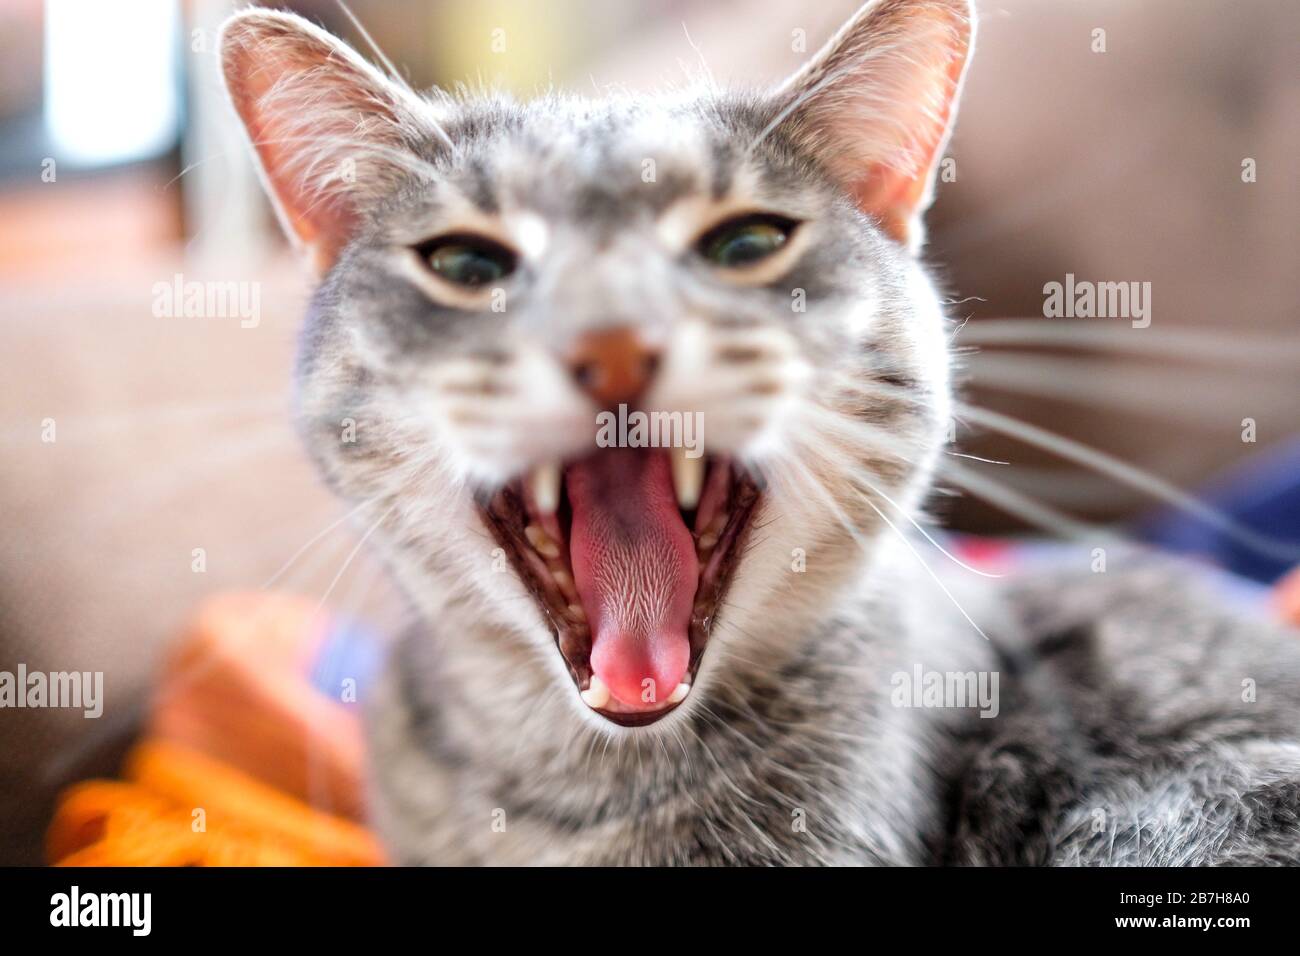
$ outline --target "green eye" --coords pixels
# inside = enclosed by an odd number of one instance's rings
[[[796,226],[794,221],[782,217],[761,214],[747,216],[728,221],[708,232],[700,241],[699,250],[703,256],[718,265],[728,268],[740,268],[764,259],[783,247]]]
[[[451,283],[469,288],[479,288],[501,281],[514,271],[517,259],[514,253],[497,243],[480,237],[466,236],[452,236],[432,240],[420,249],[432,271]]]

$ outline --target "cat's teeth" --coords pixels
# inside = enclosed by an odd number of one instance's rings
[[[543,529],[536,525],[531,524],[524,528],[526,538],[535,550],[544,557],[554,559],[560,556],[559,547],[550,538]]]
[[[705,463],[702,455],[694,458],[687,457],[685,448],[678,447],[671,450],[670,457],[673,483],[679,507],[685,510],[693,510],[698,504],[704,480]]]
[[[548,567],[552,580],[563,595],[566,601],[570,603],[577,603],[578,597],[573,579],[566,569],[552,565]]]
[[[673,692],[668,698],[667,703],[672,704],[678,703],[685,699],[691,690],[691,684],[683,682],[677,685]]]
[[[590,678],[588,688],[579,693],[586,705],[594,709],[604,708],[609,702],[610,698],[609,688],[594,673]]]
[[[553,514],[558,507],[561,487],[561,471],[558,462],[549,461],[535,467],[529,475],[529,484],[534,502],[539,512],[544,515]]]

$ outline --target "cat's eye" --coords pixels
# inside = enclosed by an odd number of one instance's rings
[[[513,272],[517,264],[517,255],[501,244],[483,237],[466,235],[438,237],[417,248],[433,272],[450,283],[470,289],[482,288],[501,281]]]
[[[698,250],[708,261],[725,268],[742,268],[766,258],[781,249],[789,239],[797,223],[787,218],[768,214],[752,214],[727,221],[707,232],[699,241]]]

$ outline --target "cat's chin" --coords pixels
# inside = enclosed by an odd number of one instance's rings
[[[627,727],[645,726],[661,719],[689,698],[718,612],[743,553],[761,491],[756,478],[724,457],[687,459],[680,452],[649,449],[602,449],[578,460],[532,470],[482,498],[478,506],[485,523],[510,560],[555,635],[556,645],[584,705],[609,721]]]

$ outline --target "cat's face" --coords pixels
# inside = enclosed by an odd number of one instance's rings
[[[777,92],[745,96],[708,89],[662,97],[585,100],[555,96],[524,104],[492,95],[422,99],[385,79],[332,39],[291,16],[252,11],[230,22],[223,41],[224,72],[287,226],[324,274],[304,334],[299,375],[301,422],[310,447],[333,486],[353,502],[412,598],[451,644],[478,669],[526,668],[583,719],[611,728],[647,726],[692,703],[741,662],[776,663],[867,561],[877,536],[905,522],[921,495],[947,423],[947,360],[940,304],[911,253],[966,57],[969,13],[957,0],[894,0],[866,7],[809,66]]]

